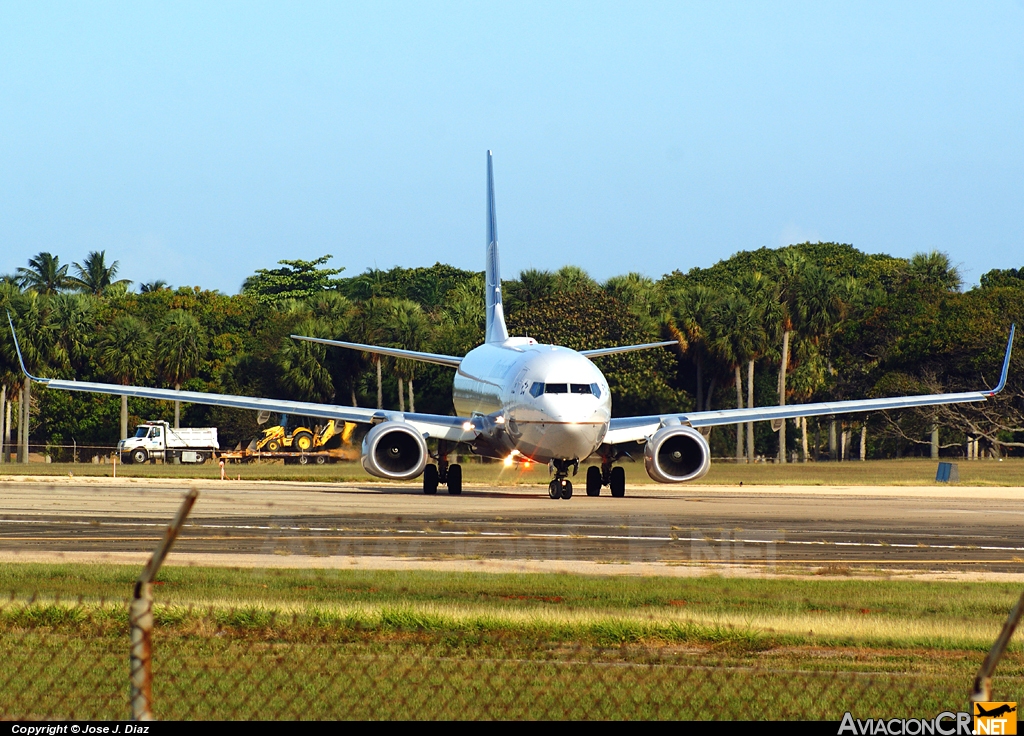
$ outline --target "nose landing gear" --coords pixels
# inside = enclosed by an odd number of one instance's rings
[[[549,497],[553,499],[568,499],[572,497],[572,484],[567,477],[571,467],[574,476],[578,471],[579,465],[579,460],[551,460],[550,467],[554,472],[555,476],[549,485]]]
[[[572,483],[566,478],[552,480],[549,485],[549,497],[553,499],[568,499],[572,497],[573,490]]]

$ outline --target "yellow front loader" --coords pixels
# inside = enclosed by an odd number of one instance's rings
[[[261,437],[256,440],[254,449],[258,451],[273,452],[296,452],[301,453],[317,451],[324,448],[333,437],[340,436],[342,443],[349,443],[356,427],[355,423],[343,423],[343,427],[340,432],[335,420],[330,420],[324,425],[318,425],[312,429],[302,426],[292,428],[288,433],[283,426],[277,425],[263,430]]]

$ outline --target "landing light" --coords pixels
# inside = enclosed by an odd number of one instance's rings
[[[511,454],[504,459],[503,463],[505,467],[509,467],[513,466],[514,458]]]
[[[462,426],[463,430],[466,431],[471,431],[473,428],[473,424],[469,421],[465,421]]]

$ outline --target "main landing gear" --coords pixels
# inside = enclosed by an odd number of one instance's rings
[[[449,464],[448,459],[449,448],[446,442],[441,441],[438,448],[437,465],[430,464],[426,465],[423,475],[423,492],[428,495],[435,495],[440,484],[446,484],[449,495],[460,495],[462,491],[462,469],[460,464]]]
[[[612,467],[613,458],[603,458],[601,468],[590,466],[587,471],[586,484],[587,495],[595,497],[600,495],[602,486],[609,486],[612,497],[625,497],[625,470],[619,466]]]

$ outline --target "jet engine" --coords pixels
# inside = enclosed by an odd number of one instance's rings
[[[429,455],[425,439],[413,426],[405,422],[387,421],[374,426],[363,439],[361,463],[367,472],[377,477],[393,480],[406,480],[418,477],[424,470]]]
[[[710,448],[705,438],[696,430],[688,426],[677,425],[660,428],[647,442],[644,450],[646,471],[653,480],[664,483],[676,483],[698,479],[707,473],[710,468]]]

